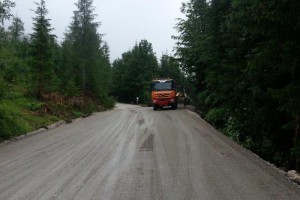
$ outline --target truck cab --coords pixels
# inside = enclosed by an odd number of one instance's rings
[[[153,109],[156,110],[159,108],[162,108],[166,106],[170,106],[174,109],[178,108],[177,107],[177,103],[176,88],[175,81],[172,79],[156,79],[152,81],[151,86],[151,96],[153,105]]]

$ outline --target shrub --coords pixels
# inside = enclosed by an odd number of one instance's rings
[[[222,108],[213,108],[209,110],[204,119],[213,125],[218,128],[221,128],[225,126],[225,123],[227,118],[228,112],[227,114],[226,109]]]

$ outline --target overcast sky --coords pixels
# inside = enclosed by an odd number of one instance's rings
[[[107,42],[110,48],[111,61],[121,57],[122,53],[126,52],[134,46],[136,42],[145,39],[152,44],[158,58],[165,52],[172,54],[173,47],[175,46],[175,41],[170,37],[173,35],[178,35],[174,27],[177,22],[176,18],[182,18],[183,16],[180,11],[181,3],[186,0],[94,0],[95,13],[99,16],[96,21],[100,21],[102,24],[99,29],[99,33],[105,34],[103,40]],[[66,29],[70,24],[73,13],[76,8],[74,4],[78,0],[46,0],[46,6],[49,12],[48,17],[51,21],[51,24],[54,29],[53,33],[57,35],[59,41],[62,41]],[[16,4],[16,8],[13,9],[13,14],[17,14],[18,17],[21,18],[25,25],[25,33],[32,33],[32,17],[35,15],[33,11],[36,7],[32,0],[15,0]]]

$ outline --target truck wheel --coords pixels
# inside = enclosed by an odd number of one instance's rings
[[[173,105],[172,104],[172,109],[177,109],[177,104]]]
[[[157,106],[154,105],[153,108],[153,110],[157,111],[155,110],[157,110]]]

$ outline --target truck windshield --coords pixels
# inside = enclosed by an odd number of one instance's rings
[[[174,88],[174,82],[172,81],[168,81],[164,82],[153,82],[152,85],[152,90],[156,91],[169,90],[173,90]]]

